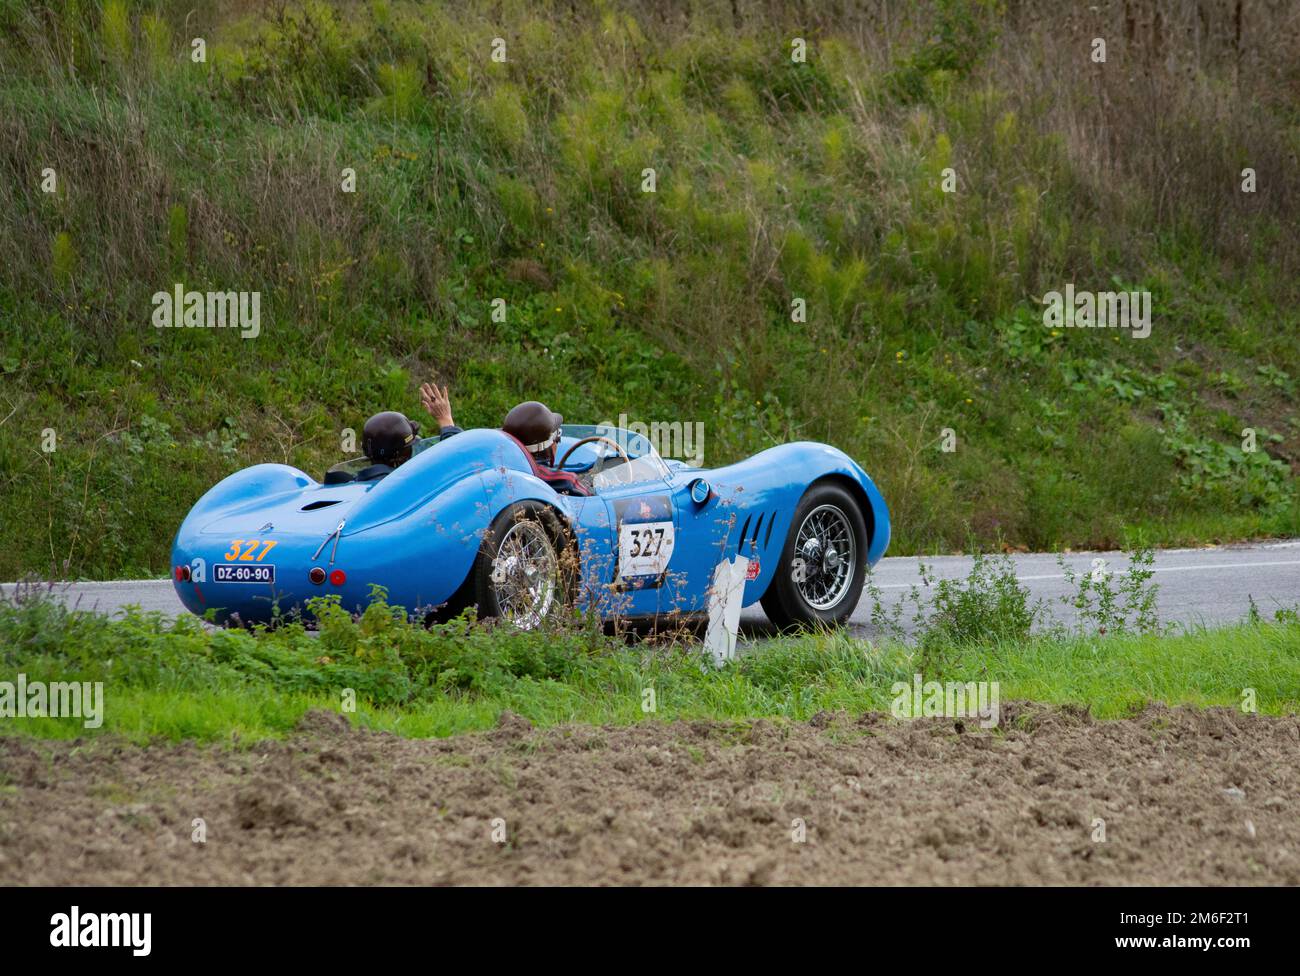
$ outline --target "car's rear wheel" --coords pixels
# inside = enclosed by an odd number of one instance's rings
[[[846,621],[858,603],[865,579],[868,538],[864,519],[857,502],[845,489],[835,483],[822,483],[809,489],[798,504],[780,558],[776,573],[761,601],[765,614],[779,627],[786,628],[816,624],[838,625]]]
[[[522,630],[536,629],[550,616],[563,606],[567,598],[566,573],[564,564],[565,536],[554,513],[542,507],[517,503],[502,512],[493,522],[482,542],[472,573],[480,618],[495,617],[509,621]]]

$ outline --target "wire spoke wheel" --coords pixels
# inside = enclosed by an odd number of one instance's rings
[[[795,539],[794,556],[791,565],[791,578],[808,605],[816,610],[828,610],[839,604],[848,591],[853,581],[857,556],[853,529],[847,516],[837,505],[823,504],[810,511],[801,524]]]
[[[511,525],[504,535],[493,559],[490,579],[500,614],[522,630],[532,630],[539,626],[556,605],[559,597],[559,561],[554,547],[543,526],[533,520],[520,520]]]
[[[848,622],[860,599],[867,571],[866,558],[870,550],[871,539],[860,502],[844,485],[824,482],[811,484],[796,506],[781,551],[779,568],[759,600],[769,619],[781,629],[823,625],[838,626]]]

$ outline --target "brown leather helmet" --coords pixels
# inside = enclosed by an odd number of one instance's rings
[[[387,464],[395,467],[410,458],[413,443],[419,432],[419,425],[399,412],[385,411],[374,415],[367,420],[363,429],[362,449],[366,457],[375,463]]]
[[[520,441],[528,451],[538,458],[553,457],[555,444],[559,441],[559,429],[563,422],[563,417],[538,401],[527,401],[516,405],[506,416],[501,429]]]

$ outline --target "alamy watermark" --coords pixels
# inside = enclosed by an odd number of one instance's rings
[[[154,307],[152,318],[153,325],[158,328],[239,328],[242,339],[256,338],[260,333],[260,292],[211,291],[207,292],[185,291],[184,284],[177,282],[171,292],[160,291],[153,294],[151,301]]]
[[[704,426],[702,422],[667,422],[655,421],[648,424],[640,421],[629,421],[626,414],[620,414],[616,423],[607,421],[597,425],[601,430],[613,433],[609,434],[627,451],[629,435],[638,436],[647,440],[662,457],[681,460],[694,467],[701,467],[704,463]]]
[[[1000,690],[998,682],[954,682],[924,681],[922,674],[916,673],[912,682],[895,682],[891,687],[891,713],[897,720],[924,717],[967,718],[979,719],[980,726],[986,729],[998,726],[1000,717]]]
[[[0,718],[82,718],[84,727],[89,729],[100,728],[103,720],[103,682],[60,682],[28,681],[25,673],[19,673],[16,681],[0,681]]]
[[[1072,283],[1066,285],[1064,293],[1050,290],[1043,297],[1044,308],[1043,319],[1044,325],[1050,328],[1113,328],[1130,330],[1132,338],[1142,339],[1148,337],[1151,331],[1151,293],[1147,291],[1094,292],[1088,291],[1076,291]]]
[[[68,913],[56,913],[50,917],[51,932],[49,940],[52,947],[119,947],[130,948],[134,956],[143,957],[151,953],[151,913],[82,913],[78,905],[73,905]]]

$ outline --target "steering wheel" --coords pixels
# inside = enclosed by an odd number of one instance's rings
[[[592,435],[580,439],[573,444],[557,462],[556,468],[562,470],[568,459],[577,448],[588,443],[601,442],[612,447],[623,460],[630,471],[630,459],[625,450],[613,439],[599,435]]]

